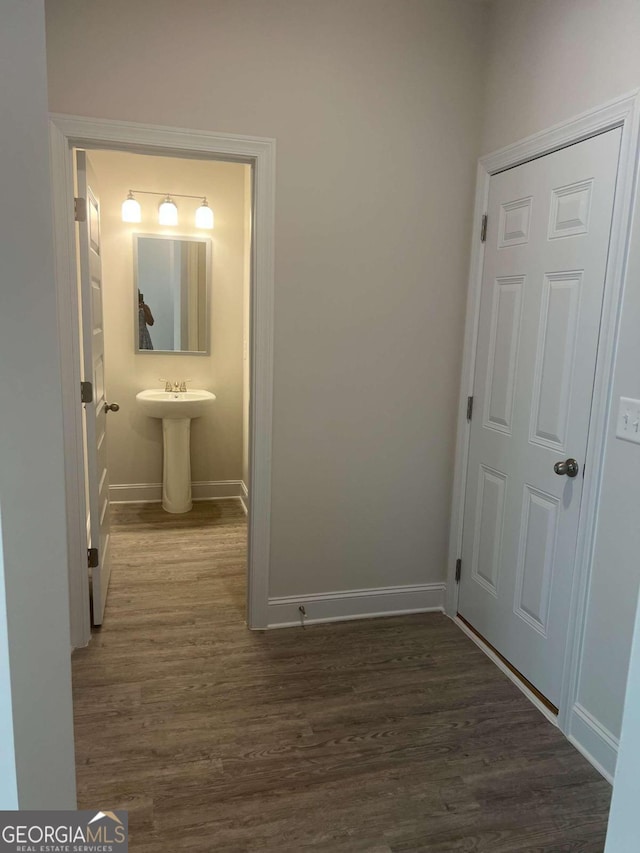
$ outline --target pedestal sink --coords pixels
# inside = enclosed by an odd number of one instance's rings
[[[190,434],[191,420],[202,415],[217,397],[207,390],[169,391],[150,389],[139,392],[136,396],[137,403],[143,412],[149,417],[161,419],[163,424],[163,483],[162,506],[168,513],[187,513],[192,507],[190,449]]]

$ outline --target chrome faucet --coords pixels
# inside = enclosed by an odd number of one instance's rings
[[[187,380],[183,379],[179,381],[175,380],[173,382],[167,379],[162,379],[158,380],[165,383],[165,392],[187,392],[187,382],[192,380]]]

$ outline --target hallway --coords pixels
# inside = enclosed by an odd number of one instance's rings
[[[331,853],[474,850],[495,852],[576,850],[602,853],[611,788],[452,622],[438,614],[366,620],[252,634],[244,626],[246,519],[237,500],[196,503],[188,515],[169,516],[156,505],[129,504],[112,507],[113,569],[104,625],[87,648],[73,654],[73,672],[79,808],[128,808],[132,853],[163,851],[325,851]]]

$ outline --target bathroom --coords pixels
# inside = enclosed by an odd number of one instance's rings
[[[153,524],[173,525],[187,522],[215,528],[215,520],[226,507],[245,516],[248,509],[249,465],[249,390],[252,167],[239,162],[177,158],[111,150],[91,150],[86,153],[88,182],[99,203],[99,248],[102,282],[102,326],[104,334],[104,391],[111,410],[106,413],[106,464],[108,491],[98,470],[98,485],[109,499],[112,533],[101,536],[100,564],[94,572],[92,595],[96,596],[96,580],[102,585],[100,605],[93,601],[93,624],[101,625],[117,531],[153,518]],[[163,452],[169,452],[161,417],[150,416],[135,398],[140,391],[167,387],[209,390],[216,399],[190,421],[190,475],[193,511],[188,500],[167,501]],[[199,331],[184,333],[184,313],[182,335],[173,332],[180,324],[168,299],[169,275],[164,276],[166,304],[162,292],[159,259],[197,245],[200,283],[199,303],[190,307],[189,318]],[[159,208],[169,195],[177,210],[176,225],[160,224]],[[84,429],[87,446],[87,506],[91,509],[91,431]],[[212,213],[213,227],[196,227],[210,222],[195,219],[204,199]],[[93,524],[104,528],[105,501],[100,498]],[[86,310],[82,338],[88,341]],[[122,207],[131,193],[136,203]],[[101,383],[95,373],[96,397]],[[93,317],[99,316],[93,303]]]

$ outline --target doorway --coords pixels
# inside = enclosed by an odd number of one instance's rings
[[[72,618],[72,646],[79,647],[88,643],[90,628],[86,614],[88,587],[84,500],[84,481],[79,363],[80,345],[76,291],[73,173],[73,149],[102,149],[215,161],[231,161],[248,165],[251,170],[251,242],[249,358],[251,364],[248,443],[248,462],[251,491],[248,502],[247,626],[251,628],[266,628],[269,566],[271,409],[272,401],[273,255],[273,177],[275,153],[273,141],[87,119],[53,116],[50,125],[53,171],[54,218],[56,231],[56,261],[59,298],[59,319],[64,345],[62,354],[64,391],[63,407],[65,423],[65,469],[69,525],[68,536],[72,562],[70,568],[70,593]]]
[[[560,701],[563,663],[584,469],[621,132],[618,128],[491,177],[476,359],[477,375],[474,389],[467,482],[458,613],[537,689],[556,711]]]
[[[243,163],[179,158],[99,149],[76,151],[78,198],[87,199],[86,216],[77,214],[79,255],[84,387],[91,389],[91,400],[84,403],[85,449],[93,625],[102,625],[110,573],[111,556],[110,514],[114,506],[163,502],[164,518],[191,511],[194,501],[234,499],[247,506],[249,485],[248,444],[251,166]],[[176,224],[160,223],[159,209],[169,195]],[[210,215],[203,222],[200,216],[204,200]],[[173,406],[173,411],[156,411],[157,407]]]
[[[545,715],[555,723],[604,775],[610,778],[615,762],[615,749],[585,716],[577,700],[577,689],[583,650],[584,627],[589,595],[590,571],[595,538],[597,512],[604,455],[610,427],[611,388],[618,324],[618,315],[622,294],[635,189],[634,179],[638,148],[638,105],[636,94],[621,98],[485,157],[479,160],[475,212],[477,227],[473,237],[462,377],[457,433],[446,611],[483,649]],[[585,408],[580,420],[587,421],[588,434],[579,453],[584,453],[579,474],[587,472],[582,483],[574,548],[570,558],[574,568],[569,572],[563,617],[567,627],[564,647],[555,652],[560,658],[559,690],[556,694],[557,717],[512,670],[487,642],[478,638],[458,616],[462,599],[460,592],[462,577],[473,570],[473,547],[478,491],[474,486],[475,504],[468,495],[468,484],[472,476],[470,439],[474,423],[488,423],[485,399],[479,404],[476,389],[486,398],[488,355],[491,350],[491,342],[500,325],[500,311],[494,312],[496,323],[490,323],[484,346],[486,358],[483,364],[478,355],[481,334],[481,307],[485,261],[490,252],[486,220],[492,181],[525,164],[533,163],[555,152],[578,150],[582,142],[615,137],[608,132],[617,130],[620,134],[619,148],[614,141],[611,158],[614,163],[613,202],[610,236],[605,261],[603,292],[596,343],[595,365],[592,384],[587,381],[581,396]],[[594,175],[584,176],[585,186],[573,186],[569,194],[571,180],[554,182],[553,193],[542,205],[546,241],[557,244],[578,239],[584,226],[579,220],[594,209],[580,207],[580,201],[588,201],[590,182]],[[492,239],[497,246],[502,241],[501,254],[506,258],[508,241],[513,249],[524,244],[526,231],[531,221],[528,200],[536,192],[518,194],[509,200],[503,199],[498,206],[497,223],[495,212]],[[538,388],[531,383],[529,404],[524,406],[525,436],[528,451],[535,448],[532,438],[543,447],[543,424],[536,424],[533,434],[530,429],[532,411],[540,414],[542,398],[538,399]],[[510,273],[496,270],[492,284],[496,288],[496,279],[503,277],[503,320],[508,313],[507,308],[513,308],[512,317],[521,316],[522,304],[518,299],[518,281],[507,282]],[[545,268],[546,294],[550,295],[552,283],[565,299],[565,310],[571,303],[572,282],[553,279],[555,273],[562,273],[562,263]],[[553,482],[560,483],[563,491],[567,490],[568,472],[575,473],[570,452],[553,460],[550,473]],[[516,520],[518,527],[555,502],[533,501],[533,491],[529,490],[529,514],[522,513],[523,492],[509,498],[521,511]],[[505,492],[495,472],[503,473],[486,462],[484,482],[488,484],[487,497],[491,497],[498,511]],[[508,404],[518,367],[508,367],[509,358],[503,358],[502,368],[507,367],[503,388],[507,393],[501,403]],[[522,556],[519,548],[516,554],[516,567],[520,574],[512,588],[511,611],[518,610],[515,592],[523,593]],[[541,317],[542,301],[534,308],[532,352],[544,357],[544,339],[536,335],[535,320]],[[493,430],[513,433],[515,422],[510,423],[511,409],[503,406],[503,422],[492,425]],[[483,542],[485,564],[491,564],[490,538],[485,536]],[[556,394],[562,385],[559,369],[549,382]],[[573,192],[573,210],[561,209]],[[471,502],[475,521],[469,522],[467,510]],[[553,438],[550,429],[545,449],[550,451]],[[582,274],[578,260],[570,271]],[[492,419],[499,423],[500,418],[494,405]],[[538,619],[538,632],[542,641],[544,630]],[[497,538],[503,536],[497,525],[493,528]],[[557,236],[563,225],[566,237]],[[573,482],[574,498],[579,492]],[[555,215],[555,227],[548,225]],[[539,544],[540,538],[533,537],[532,542]],[[556,537],[551,524],[551,539]],[[539,553],[546,559],[544,547]],[[503,333],[508,326],[508,322],[502,325]],[[503,344],[510,337],[503,334]],[[497,405],[500,401],[497,395],[493,402]],[[552,471],[557,462],[560,470]],[[585,737],[585,724],[590,731]],[[565,431],[565,440],[572,438]]]

